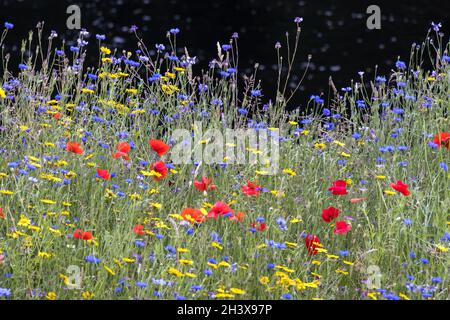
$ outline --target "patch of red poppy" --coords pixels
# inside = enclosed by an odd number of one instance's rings
[[[336,226],[334,232],[334,234],[345,234],[349,231],[351,230],[352,226],[345,221],[341,220],[336,222]]]
[[[327,190],[330,191],[331,191],[333,195],[347,195],[348,193],[348,191],[346,189],[347,183],[343,180],[338,180],[332,183],[334,184]]]
[[[445,148],[450,150],[450,133],[448,132],[439,132],[434,138],[433,143],[437,144],[438,146],[438,148],[441,148],[443,146],[445,146]]]
[[[191,208],[186,208],[182,210],[181,215],[182,216],[184,220],[188,221],[192,224],[196,222],[204,222],[206,218],[205,217],[200,210]]]
[[[159,140],[149,140],[149,144],[153,151],[155,151],[160,157],[162,156],[169,151],[170,147],[170,146],[164,143],[163,141]]]
[[[4,219],[5,217],[4,213],[3,212],[3,208],[0,207],[0,219]]]
[[[339,216],[340,212],[340,210],[332,206],[322,210],[322,219],[323,221],[328,223],[330,222]]]
[[[252,229],[253,228],[258,231],[260,231],[260,232],[265,230],[266,226],[266,224],[264,223],[258,223],[254,222],[256,223],[252,223],[251,227],[252,225]]]
[[[79,239],[87,241],[93,239],[93,236],[91,232],[87,232],[80,229],[76,229],[73,234],[73,237]]]
[[[120,142],[117,147],[117,152],[113,153],[112,156],[113,158],[117,159],[122,157],[127,161],[131,160],[130,159],[129,155],[128,155],[131,149],[131,147],[129,143],[127,142]]]
[[[237,212],[237,213],[230,217],[229,220],[231,221],[235,221],[242,222],[244,220],[245,216],[246,215],[242,212]]]
[[[209,190],[215,190],[216,188],[216,186],[212,184],[211,185],[212,180],[206,177],[202,177],[201,181],[197,181],[195,180],[193,184],[196,189],[202,192]]]
[[[110,178],[110,173],[107,171],[109,170],[97,169],[97,173],[98,177],[104,180],[109,180]]]
[[[76,154],[83,155],[84,153],[84,152],[80,145],[76,142],[67,142],[65,150]]]
[[[398,192],[399,192],[405,196],[409,196],[411,194],[409,190],[407,189],[409,188],[408,185],[404,184],[401,180],[398,180],[395,184],[393,183],[390,184],[391,187]]]
[[[155,181],[159,181],[165,178],[168,172],[168,170],[164,162],[163,161],[159,161],[154,163],[152,163],[150,168],[151,170],[156,172],[160,175],[158,176],[154,176]]]
[[[261,187],[247,180],[247,184],[243,186],[242,185],[241,191],[248,196],[259,196],[261,188]]]
[[[145,234],[144,230],[144,226],[139,224],[138,224],[133,227],[133,232],[138,235],[143,235]]]
[[[219,201],[218,203],[217,201],[208,213],[207,217],[216,218],[220,215],[225,215],[230,214],[231,216],[233,215],[233,211],[226,203]]]
[[[308,254],[312,256],[317,254],[320,251],[317,249],[322,247],[322,246],[318,237],[317,236],[308,234],[305,238],[304,241],[305,241],[305,245],[308,251]]]

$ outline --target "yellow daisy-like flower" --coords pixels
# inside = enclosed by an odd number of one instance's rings
[[[230,288],[230,292],[235,293],[233,294],[243,295],[247,292],[246,291],[238,288]]]
[[[48,292],[46,296],[47,299],[50,300],[56,300],[57,296],[55,292]]]
[[[107,55],[110,55],[111,54],[111,50],[109,48],[105,47],[101,47],[100,50],[101,52]]]
[[[259,280],[260,283],[264,285],[267,285],[269,282],[270,281],[268,277],[266,276],[262,276]]]

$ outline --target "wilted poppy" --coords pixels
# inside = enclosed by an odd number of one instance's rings
[[[434,138],[433,143],[439,146],[437,147],[440,148],[444,145],[446,149],[450,149],[450,133],[448,132],[439,132]]]
[[[352,228],[350,224],[349,224],[345,221],[341,220],[343,221],[338,221],[336,222],[336,226],[334,232],[334,234],[346,234]]]
[[[246,194],[248,196],[258,196],[260,192],[261,188],[261,187],[253,183],[248,180],[246,185],[242,186],[241,191],[242,189],[242,193]]]
[[[340,212],[339,209],[336,208],[332,206],[322,210],[322,217],[323,221],[328,222],[326,223],[330,222],[339,216]]]
[[[362,201],[366,199],[367,198],[353,198],[348,201],[351,203],[357,203]]]
[[[73,153],[83,155],[84,153],[84,152],[80,145],[76,142],[67,142],[65,150]]]
[[[346,189],[347,183],[343,180],[338,180],[334,182],[333,183],[333,184],[328,190],[332,192],[333,195],[344,195],[348,194],[348,193]]]
[[[201,222],[205,221],[206,218],[205,217],[200,210],[191,208],[186,208],[182,210],[181,215],[183,218],[183,219],[192,223],[197,222]]]
[[[149,140],[149,144],[153,151],[155,151],[160,157],[162,156],[169,151],[170,147],[170,146],[164,143],[163,141],[159,140]]]
[[[152,168],[150,169],[158,174],[154,176],[155,181],[159,181],[166,177],[168,170],[164,162],[163,161],[159,161],[154,163],[153,163],[150,168]]]
[[[401,193],[405,196],[409,196],[411,194],[409,190],[408,189],[408,185],[404,184],[401,180],[399,180],[395,183],[397,184],[391,183],[390,185],[393,189]]]

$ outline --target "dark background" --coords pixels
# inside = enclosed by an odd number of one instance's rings
[[[287,30],[293,38],[295,31],[294,16],[304,17],[300,49],[295,71],[301,75],[308,54],[312,54],[312,64],[306,80],[294,103],[298,105],[305,103],[310,95],[328,91],[328,79],[330,74],[338,87],[347,86],[351,79],[359,79],[357,71],[365,71],[367,79],[374,77],[374,66],[379,65],[378,74],[387,74],[399,56],[407,62],[412,42],[422,43],[432,22],[442,22],[444,32],[450,29],[448,17],[450,10],[450,0],[418,0],[414,1],[396,0],[383,1],[345,0],[340,1],[320,0],[176,0],[91,0],[87,1],[31,0],[0,0],[0,22],[10,21],[16,25],[7,38],[7,52],[17,50],[21,42],[36,25],[38,21],[45,21],[47,33],[54,30],[69,43],[76,39],[77,31],[66,30],[66,7],[75,3],[81,7],[81,25],[91,33],[90,43],[95,44],[95,33],[107,34],[106,43],[112,47],[134,51],[136,42],[127,30],[132,25],[138,25],[140,34],[149,48],[153,48],[155,43],[167,43],[165,35],[170,28],[179,27],[181,31],[177,38],[178,44],[187,47],[191,56],[197,56],[199,63],[196,69],[199,73],[216,55],[216,42],[227,43],[233,32],[239,32],[240,72],[251,73],[255,62],[261,65],[259,77],[263,82],[263,92],[266,99],[273,97],[276,83],[276,72],[274,68],[276,61],[275,42],[284,40]],[[380,5],[382,15],[382,30],[368,30],[366,26],[366,8],[372,4]],[[98,57],[93,55],[93,65]]]

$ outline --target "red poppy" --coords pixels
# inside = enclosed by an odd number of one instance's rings
[[[261,187],[247,180],[247,185],[242,186],[241,191],[242,189],[242,193],[246,194],[248,196],[259,196],[259,195],[261,188]]]
[[[61,113],[57,112],[53,115],[53,117],[54,119],[59,120],[61,117]]]
[[[266,226],[266,224],[264,223],[252,223],[252,228],[256,229],[257,231],[261,231],[265,230]]]
[[[408,189],[408,185],[404,184],[401,180],[399,180],[395,183],[397,184],[391,183],[390,185],[393,189],[401,193],[405,196],[409,196],[411,194],[409,190]]]
[[[200,191],[203,192],[207,190],[215,190],[216,188],[216,186],[212,184],[211,183],[211,179],[209,179],[206,177],[202,177],[201,183],[200,181],[194,181],[194,183],[193,183],[195,188]]]
[[[155,151],[160,157],[162,156],[169,151],[170,147],[170,146],[164,143],[163,141],[159,140],[149,140],[149,144],[153,151]]]
[[[133,227],[133,232],[138,235],[143,235],[145,234],[144,230],[144,226],[138,224]]]
[[[93,239],[93,236],[91,232],[86,232],[80,229],[76,229],[73,234],[73,237],[79,239],[88,241],[89,240]]]
[[[193,225],[194,221],[196,222],[201,222],[205,221],[206,218],[205,217],[200,210],[191,208],[186,208],[182,210],[181,215],[182,216],[184,220],[191,222]]]
[[[123,157],[127,162],[128,160],[129,162],[130,158],[128,154],[130,152],[131,148],[130,144],[127,142],[120,142],[117,147],[117,152],[113,153],[112,155],[115,159]]]
[[[73,153],[83,155],[84,153],[84,152],[80,145],[76,142],[67,142],[65,150]]]
[[[348,193],[346,189],[347,183],[343,180],[338,180],[334,182],[333,183],[333,184],[328,190],[332,192],[333,195],[344,195],[348,194]]]
[[[242,212],[237,212],[236,214],[229,218],[229,220],[234,221],[242,222],[244,220],[245,216],[246,215]]]
[[[340,212],[339,209],[336,208],[332,206],[322,210],[322,217],[323,221],[328,223],[330,222],[339,216]]]
[[[345,221],[341,220],[336,222],[336,227],[334,231],[334,234],[346,234],[347,232],[351,230],[352,226]]]
[[[305,238],[305,245],[308,251],[308,254],[312,256],[313,255],[315,255],[320,251],[317,249],[322,247],[322,246],[319,239],[314,235],[312,235],[308,234]]]
[[[3,208],[0,207],[0,219],[4,219],[5,217],[4,213],[3,212]]]
[[[104,180],[109,180],[110,178],[110,173],[107,171],[109,170],[97,169],[97,173],[98,177]]]
[[[157,176],[153,176],[156,181],[159,181],[166,177],[168,170],[164,162],[163,161],[159,161],[154,163],[150,166],[151,170],[156,172],[160,175]]]
[[[233,211],[232,210],[226,203],[219,201],[218,203],[217,201],[208,213],[207,217],[217,218],[219,215],[223,215],[230,214],[231,216],[233,215]]]
[[[442,147],[443,144],[445,147],[445,148],[450,150],[450,133],[448,132],[439,132],[434,138],[433,143],[437,144],[439,149],[440,148]]]

